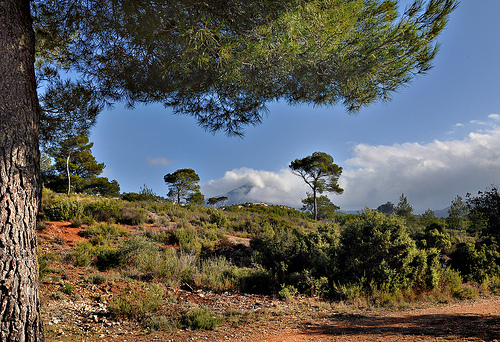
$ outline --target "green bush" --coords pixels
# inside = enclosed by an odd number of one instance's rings
[[[94,265],[98,270],[103,271],[122,266],[124,263],[124,259],[120,250],[112,247],[102,245],[94,246],[88,241],[82,241],[77,243],[73,249],[72,249],[70,254],[73,260],[75,266],[82,266],[84,267]]]
[[[73,285],[70,283],[66,283],[63,285],[62,292],[68,295],[72,295],[73,293],[73,289],[74,291]]]
[[[485,288],[490,292],[496,295],[500,294],[500,276],[498,275],[492,275],[494,276],[489,276],[485,278],[482,285]]]
[[[201,261],[198,269],[194,276],[194,283],[197,287],[201,287],[219,292],[231,289],[236,288],[237,282],[231,271],[231,266],[224,257],[217,257],[219,258],[210,259]]]
[[[450,254],[451,262],[451,267],[459,271],[465,281],[475,281],[479,283],[483,282],[488,277],[500,274],[500,256],[499,249],[496,243],[487,239],[477,243],[469,242],[463,243],[458,245],[455,251]]]
[[[180,321],[183,328],[197,330],[195,329],[213,330],[219,323],[221,320],[213,315],[209,308],[204,308],[196,307],[191,309],[186,313],[182,317]]]
[[[82,226],[84,222],[83,218],[77,217],[72,219],[71,222],[70,226],[73,228],[78,228]]]
[[[175,240],[179,245],[182,251],[190,253],[199,254],[201,251],[201,247],[202,247],[200,238],[198,233],[196,229],[191,227],[189,228],[181,228],[174,231],[173,234]]]
[[[294,286],[282,284],[282,288],[281,289],[278,293],[279,298],[284,299],[282,300],[290,301],[293,297],[297,295],[298,291]]]
[[[144,198],[141,194],[133,192],[129,192],[131,193],[125,193],[122,195],[122,199],[126,201],[133,202],[142,201]]]
[[[333,283],[330,294],[333,298],[345,300],[354,300],[361,297],[365,294],[364,284],[365,282],[362,278],[359,282],[353,283]]]
[[[148,318],[146,322],[147,327],[150,331],[167,330],[171,330],[174,326],[175,328],[175,322],[173,322],[165,316],[163,315],[159,315],[161,316],[153,316]]]
[[[117,219],[117,221],[123,224],[133,225],[136,226],[140,224],[145,222],[147,217],[147,211],[141,208],[139,208],[128,206],[124,206],[121,211],[119,216]]]
[[[261,264],[264,268],[269,270],[273,277],[273,285],[276,289],[282,284],[293,285],[299,288],[300,274],[306,272],[310,277],[318,279],[325,276],[328,276],[331,262],[330,257],[332,248],[336,247],[337,241],[336,225],[330,226],[323,226],[317,231],[308,232],[302,229],[284,230],[278,230],[275,232],[268,232],[262,235],[261,238],[253,241],[254,247],[258,249],[253,258],[257,263]]]
[[[184,283],[193,284],[193,277],[196,270],[197,258],[195,255],[179,251],[173,248],[168,248],[162,251],[154,248],[152,244],[148,244],[138,239],[135,242],[123,244],[121,248],[123,257],[129,265],[135,267],[140,273],[154,278],[159,281],[163,281],[172,284],[180,284]],[[144,249],[139,249],[140,246],[148,246]]]
[[[95,273],[97,274],[90,275],[86,280],[87,283],[89,284],[100,285],[107,281],[107,277],[104,275],[100,273]]]
[[[101,246],[96,249],[95,267],[100,271],[104,271],[113,268],[119,267],[123,265],[123,259],[121,254],[119,250],[114,248],[110,248]]]
[[[143,286],[130,287],[122,291],[119,295],[114,297],[112,301],[108,305],[108,311],[112,317],[121,318],[131,318],[139,320],[143,320],[147,317],[150,316],[160,308],[163,303],[163,291],[161,287],[157,285],[151,285],[148,289]]]
[[[216,224],[219,229],[228,225],[229,221],[226,215],[221,211],[213,208],[209,208],[208,212],[209,214],[209,222],[213,224]]]
[[[89,241],[81,241],[76,243],[75,247],[71,250],[70,254],[73,260],[75,266],[89,266],[93,260],[95,255],[95,249]]]
[[[91,238],[94,245],[101,245],[111,241],[113,239],[126,236],[129,233],[127,228],[117,224],[106,223],[102,223],[96,225],[87,227],[82,233],[85,237]]]
[[[429,252],[419,251],[410,236],[404,220],[395,215],[387,216],[375,211],[367,210],[356,218],[347,222],[340,234],[339,247],[333,250],[332,261],[333,268],[330,279],[335,283],[342,284],[361,284],[366,291],[373,288],[384,289],[395,292],[404,289],[416,287],[421,288],[434,288],[438,283],[438,253],[434,250]]]
[[[53,199],[52,204],[44,208],[44,213],[47,220],[54,221],[68,221],[82,216],[84,212],[84,208],[81,202],[76,200],[68,199],[62,199],[57,197]]]
[[[96,220],[100,222],[110,222],[115,221],[119,217],[124,204],[122,201],[112,199],[102,198],[102,199],[95,201],[88,202],[85,208],[85,214],[92,216]]]
[[[261,267],[256,267],[254,268],[246,268],[234,269],[232,270],[234,275],[238,280],[238,287],[240,292],[248,293],[265,294],[270,294],[274,291],[273,280],[271,273],[267,270]]]
[[[124,261],[124,262],[133,264],[136,260],[142,254],[153,254],[158,251],[157,246],[144,235],[136,235],[129,239],[123,240],[119,247],[120,252]]]
[[[461,292],[462,288],[462,284],[463,280],[459,272],[453,269],[447,267],[441,269],[440,276],[440,285],[444,293],[449,293],[453,297],[457,297],[460,292]]]

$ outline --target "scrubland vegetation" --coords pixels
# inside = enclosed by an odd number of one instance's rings
[[[458,196],[454,202],[448,218],[436,218],[431,210],[421,215],[384,214],[368,208],[357,214],[338,213],[328,220],[316,221],[307,214],[291,208],[250,204],[223,207],[218,209],[194,205],[178,205],[156,196],[146,199],[139,196],[124,196],[130,200],[81,195],[67,196],[44,190],[38,229],[43,231],[51,221],[70,221],[74,227],[81,227],[81,235],[86,238],[72,247],[69,253],[51,251],[38,254],[41,280],[50,278],[62,263],[96,270],[85,282],[97,284],[104,281],[107,272],[112,271],[123,279],[128,279],[134,290],[124,291],[108,302],[108,310],[115,317],[127,317],[136,319],[154,329],[169,325],[209,329],[217,325],[220,318],[203,308],[194,308],[173,320],[169,317],[155,314],[157,308],[169,299],[164,289],[168,287],[184,287],[218,292],[233,291],[271,295],[287,301],[298,295],[319,297],[322,301],[362,302],[368,305],[401,308],[416,302],[447,302],[500,293],[500,260],[495,217],[482,210],[499,195],[495,188],[462,202]],[[67,295],[72,292],[72,283],[62,289]],[[489,212],[499,211],[494,205]]]

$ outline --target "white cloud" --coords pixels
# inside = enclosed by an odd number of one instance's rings
[[[248,202],[265,202],[271,204],[279,204],[294,207],[302,206],[300,200],[306,196],[306,189],[302,180],[297,176],[292,174],[289,170],[285,169],[275,172],[260,170],[255,170],[248,168],[241,168],[225,172],[224,177],[201,184],[201,190],[206,198],[222,195],[242,186],[250,184],[254,186],[245,198]]]
[[[397,202],[401,193],[405,193],[416,212],[422,212],[428,208],[441,209],[448,206],[456,195],[464,196],[468,192],[474,193],[492,184],[500,182],[500,148],[500,128],[495,128],[481,133],[473,132],[462,140],[440,141],[436,140],[429,144],[408,143],[389,146],[372,146],[361,144],[354,147],[354,157],[346,161],[347,167],[340,180],[340,185],[345,188],[345,193],[335,202],[345,209],[356,209],[364,205],[374,208],[387,201]]]
[[[164,157],[153,158],[149,157],[148,158],[148,165],[153,166],[163,165],[167,165],[171,163],[171,161]]]
[[[463,138],[446,141],[436,140],[428,144],[413,143],[395,144],[391,146],[359,144],[353,148],[353,157],[339,164],[344,168],[339,184],[345,191],[341,196],[329,195],[330,199],[343,210],[359,210],[365,207],[375,208],[388,201],[397,203],[401,194],[405,194],[417,214],[429,208],[434,210],[446,208],[457,195],[464,197],[467,192],[475,194],[479,190],[483,190],[492,184],[500,184],[500,127],[496,127],[494,122],[481,121],[482,129],[478,128]],[[225,172],[225,177],[202,184],[202,192],[208,197],[221,195],[248,183],[255,186],[248,196],[246,200],[287,205],[293,207],[301,207],[301,200],[309,190],[300,177],[294,175],[287,169],[274,172],[243,168]],[[490,115],[491,120],[500,120],[500,116]],[[488,123],[488,129],[484,129],[484,123]]]
[[[498,114],[492,114],[488,115],[488,117],[489,118],[496,121],[500,121],[500,115]]]

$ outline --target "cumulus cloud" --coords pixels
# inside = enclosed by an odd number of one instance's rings
[[[355,146],[352,158],[346,161],[346,170],[341,177],[340,184],[346,191],[337,201],[343,209],[355,209],[363,205],[375,208],[379,205],[388,201],[397,202],[401,193],[405,193],[416,212],[422,212],[428,208],[439,209],[447,207],[456,195],[464,196],[467,192],[474,193],[500,181],[500,135],[500,128],[494,127],[486,131],[472,132],[460,140],[441,141],[437,140],[427,144],[409,143],[387,146],[373,146],[362,144]],[[490,116],[491,119],[498,119]]]
[[[493,184],[500,184],[500,127],[496,127],[496,121],[500,121],[500,115],[494,114],[488,116],[489,121],[479,121],[467,124],[464,128],[474,130],[463,138],[445,141],[437,140],[426,144],[414,143],[395,144],[390,146],[359,144],[353,147],[352,158],[340,163],[344,170],[338,184],[346,190],[341,196],[329,195],[330,199],[343,210],[361,210],[366,206],[373,208],[390,201],[396,204],[401,194],[405,194],[417,214],[429,208],[434,210],[446,208],[457,195],[464,197],[467,192],[474,194]],[[301,208],[301,200],[309,189],[300,178],[286,169],[274,172],[242,168],[226,172],[224,177],[202,184],[202,192],[208,197],[222,195],[244,185],[250,184],[254,186],[246,196],[246,201],[288,205],[292,207]]]
[[[271,204],[288,205],[286,206],[297,207],[301,206],[300,200],[306,196],[306,189],[304,184],[298,176],[292,174],[289,170],[285,169],[275,172],[260,170],[255,170],[248,168],[240,168],[226,172],[222,178],[203,183],[201,183],[201,190],[206,198],[223,195],[235,189],[248,185],[252,186],[250,191],[245,197],[245,201],[252,202],[265,202]]]
[[[500,121],[500,115],[498,114],[491,114],[487,117],[489,118],[496,121]]]
[[[163,165],[167,165],[171,163],[171,161],[164,157],[153,158],[149,157],[148,158],[148,165],[153,166]]]

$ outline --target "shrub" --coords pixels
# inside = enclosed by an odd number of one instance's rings
[[[265,269],[261,267],[256,267],[254,268],[245,268],[233,270],[233,275],[238,278],[239,289],[241,292],[263,294],[271,294],[274,288],[271,273]]]
[[[331,295],[333,298],[345,300],[352,300],[356,299],[360,297],[364,294],[365,290],[364,291],[363,285],[364,281],[360,280],[362,281],[355,283],[335,283],[334,281],[331,291]]]
[[[152,285],[147,289],[142,286],[129,287],[124,290],[109,303],[108,308],[109,313],[114,317],[121,318],[133,318],[138,320],[142,320],[151,315],[159,309],[163,303],[163,291],[161,287],[157,285]]]
[[[300,229],[286,230],[278,230],[275,232],[269,232],[262,235],[261,239],[253,241],[254,247],[258,248],[258,252],[254,254],[254,260],[270,271],[273,277],[273,287],[278,288],[280,284],[285,284],[297,286],[300,279],[297,275],[303,272],[307,271],[311,277],[318,278],[329,275],[330,262],[330,251],[336,244],[337,237],[334,226],[325,226],[317,231],[307,232]]]
[[[309,270],[304,270],[296,275],[296,282],[298,290],[302,293],[309,294],[307,295],[313,296],[317,295],[322,297],[330,291],[328,283],[328,278],[325,276],[314,277]]]
[[[213,315],[209,308],[204,308],[196,307],[191,309],[186,313],[182,317],[180,321],[181,325],[185,328],[194,330],[198,329],[213,330],[219,323],[221,320]]]
[[[114,238],[121,236],[126,236],[128,233],[128,229],[122,226],[115,224],[106,223],[102,223],[94,226],[89,226],[82,232],[83,236],[91,238],[94,245],[103,244]]]
[[[76,243],[75,247],[71,250],[70,254],[73,260],[75,266],[89,266],[95,255],[95,249],[90,242],[86,241],[81,241]]]
[[[224,257],[217,257],[219,258],[210,259],[201,261],[199,269],[194,275],[194,284],[198,287],[202,287],[219,292],[231,289],[236,287],[237,281],[231,272],[231,266]]]
[[[199,254],[201,251],[201,242],[197,230],[191,227],[192,228],[181,228],[173,232],[173,236],[179,245],[182,251],[190,253]]]
[[[119,216],[123,206],[123,202],[116,200],[103,198],[99,200],[88,203],[84,211],[89,215],[93,217],[98,221],[103,222],[110,222],[115,219]]]
[[[136,268],[140,272],[156,279],[159,281],[165,281],[169,283],[175,283],[179,284],[184,283],[193,284],[193,276],[196,269],[197,257],[192,254],[178,251],[173,248],[168,248],[162,251],[154,248],[152,244],[144,244],[140,239],[132,243],[124,243],[121,248],[123,257],[128,263]],[[139,250],[139,246],[147,246],[145,249]]]
[[[62,292],[68,295],[72,295],[73,293],[73,289],[74,291],[73,285],[70,283],[66,283],[63,285]]]
[[[72,219],[71,222],[70,226],[73,228],[78,228],[82,226],[84,221],[83,218],[77,217]]]
[[[124,262],[124,259],[119,249],[114,248],[103,245],[93,246],[89,241],[82,241],[77,243],[75,247],[71,251],[71,256],[75,266],[89,266],[92,264],[101,271],[122,266]]]
[[[492,276],[500,274],[500,253],[497,245],[491,241],[485,240],[477,243],[468,242],[459,244],[454,252],[450,254],[451,262],[451,267],[459,271],[465,281],[470,281],[472,280],[480,283],[484,281],[488,276]]]
[[[170,320],[165,316],[163,315],[159,315],[161,316],[153,316],[148,318],[146,322],[147,327],[150,331],[167,330],[171,330],[175,325],[175,323]]]
[[[119,248],[120,252],[125,263],[134,263],[138,257],[139,258],[141,254],[151,254],[157,252],[158,250],[153,244],[152,242],[148,240],[146,236],[142,235],[137,235],[129,239],[124,240],[121,244]]]
[[[107,277],[104,275],[100,273],[95,273],[97,274],[90,275],[86,280],[87,283],[92,284],[98,285],[102,284],[107,281]]]
[[[334,269],[331,277],[332,281],[342,284],[356,284],[362,282],[363,289],[380,288],[395,292],[401,289],[411,288],[415,286],[432,288],[437,285],[436,273],[438,265],[437,260],[438,255],[435,251],[427,253],[416,248],[415,243],[410,237],[404,220],[394,215],[389,216],[370,210],[366,210],[357,218],[348,222],[341,231],[339,247],[333,251]]]
[[[442,268],[440,276],[440,285],[443,292],[451,294],[452,297],[457,297],[457,294],[461,292],[462,288],[462,278],[459,272],[453,269],[449,268]]]
[[[482,284],[484,288],[485,288],[490,292],[497,295],[500,293],[500,276],[496,275],[492,275],[494,276],[490,276],[486,277]]]
[[[284,300],[289,301],[296,295],[297,295],[298,291],[294,286],[282,284],[282,288],[281,289],[278,293],[279,297]]]
[[[221,211],[216,209],[211,208],[210,207],[208,211],[209,215],[209,222],[216,225],[219,229],[225,226],[229,223],[229,221],[226,215]]]
[[[62,199],[57,197],[53,200],[52,204],[44,208],[44,213],[46,218],[51,221],[67,221],[72,219],[77,218],[83,215],[84,209],[82,203],[76,200],[68,199]]]
[[[122,199],[126,201],[132,202],[141,201],[143,200],[143,196],[141,194],[133,192],[129,192],[131,193],[125,193],[122,195]]]
[[[104,271],[113,268],[119,267],[123,265],[123,259],[121,254],[119,250],[114,248],[110,248],[101,246],[96,248],[96,252],[95,265],[99,271]]]
[[[145,222],[147,217],[147,213],[145,209],[128,206],[124,206],[121,211],[119,217],[117,218],[118,222],[125,224],[131,225],[135,226]]]

